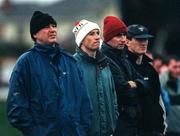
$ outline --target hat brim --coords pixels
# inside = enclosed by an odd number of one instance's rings
[[[139,35],[133,36],[133,38],[142,39],[149,38],[153,38],[155,36],[147,34],[142,34],[144,35]]]

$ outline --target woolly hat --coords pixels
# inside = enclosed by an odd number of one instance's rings
[[[75,35],[75,40],[77,45],[80,46],[82,41],[88,33],[94,29],[98,29],[100,32],[100,29],[98,25],[98,24],[91,22],[87,20],[81,20],[81,21],[76,23],[75,26],[72,31]]]
[[[123,21],[118,18],[114,16],[107,16],[104,20],[103,33],[103,37],[105,42],[107,42],[113,38],[115,36],[116,36],[121,33],[127,33],[127,27]]]
[[[33,15],[30,22],[30,31],[31,37],[35,42],[35,38],[32,36],[35,34],[40,30],[45,27],[49,25],[50,24],[52,24],[57,25],[56,21],[51,17],[53,16],[48,15],[50,14],[39,12],[41,11],[35,11],[33,14]]]

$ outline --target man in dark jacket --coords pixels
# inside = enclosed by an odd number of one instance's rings
[[[48,14],[43,13],[39,11],[35,11],[31,19],[30,24],[30,33],[34,43],[34,47],[25,53],[18,59],[16,64],[14,68],[10,79],[9,92],[7,102],[7,114],[9,121],[14,127],[18,129],[22,132],[24,136],[86,136],[86,130],[89,128],[92,116],[92,111],[88,95],[84,84],[82,78],[81,72],[76,63],[75,59],[61,48],[59,46],[56,42],[57,40],[57,25],[55,20]]]
[[[165,134],[166,126],[164,115],[164,109],[162,101],[160,94],[161,91],[159,78],[158,74],[153,67],[150,62],[152,61],[149,57],[145,55],[147,51],[149,37],[150,38],[154,37],[148,33],[148,29],[147,28],[143,26],[138,24],[133,24],[135,25],[130,25],[128,28],[127,40],[128,52],[128,59],[134,67],[138,73],[140,73],[146,80],[148,84],[148,86],[144,91],[139,97],[140,103],[141,103],[142,113],[142,118],[140,119],[138,132],[139,136],[159,136]]]
[[[118,114],[117,109],[116,93],[115,90],[112,74],[109,66],[107,57],[99,51],[100,41],[100,30],[99,26],[95,23],[87,20],[81,20],[81,21],[77,23],[73,30],[73,31],[75,35],[75,40],[78,47],[75,55],[74,55],[83,71],[83,75],[87,89],[89,94],[93,109],[93,115],[92,124],[88,132],[88,136],[109,136],[114,133],[113,132],[115,128]]]
[[[140,93],[142,86],[143,88],[142,83],[145,82],[142,78],[136,71],[130,63],[126,58],[125,54],[126,50],[126,42],[127,26],[118,18],[114,16],[107,16],[104,20],[103,32],[103,36],[104,40],[101,49],[103,53],[111,59],[110,63],[111,71],[112,71],[116,89],[118,101],[118,108],[119,114],[118,123],[115,131],[114,136],[133,136],[137,135],[137,126],[141,113],[138,97],[138,90]]]

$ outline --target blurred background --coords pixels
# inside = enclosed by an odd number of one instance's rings
[[[75,50],[75,46],[74,37],[73,33],[71,32],[74,26],[74,22],[78,21],[82,19],[86,19],[98,23],[102,29],[103,24],[103,20],[105,16],[110,15],[118,16],[120,18],[128,25],[136,23],[141,24],[148,27],[151,34],[152,34],[156,37],[150,42],[149,49],[151,56],[161,56],[163,59],[170,55],[175,55],[180,57],[180,47],[178,39],[180,39],[180,29],[179,25],[180,19],[180,0],[102,0],[34,0],[0,0],[0,136],[20,136],[21,134],[16,130],[11,127],[8,123],[6,117],[6,99],[8,91],[8,83],[11,72],[16,60],[21,54],[27,50],[32,47],[32,41],[30,37],[29,29],[29,25],[30,19],[32,15],[35,10],[39,10],[48,13],[53,16],[56,20],[58,24],[58,42],[71,53],[73,54]]]

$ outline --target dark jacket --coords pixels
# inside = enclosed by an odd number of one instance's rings
[[[64,51],[57,45],[54,47],[47,45],[41,45],[35,44],[35,46],[27,52],[22,55],[18,60],[14,68],[10,79],[9,92],[7,102],[7,114],[9,121],[13,126],[17,128],[26,136],[85,136],[85,131],[89,128],[92,116],[92,111],[86,89],[83,82],[81,73],[76,63],[75,59]]]
[[[141,110],[139,99],[139,94],[145,92],[142,92],[146,86],[145,82],[143,78],[134,68],[131,63],[127,60],[126,49],[122,50],[117,49],[113,48],[109,45],[107,43],[103,43],[102,47],[101,49],[103,53],[111,59],[110,63],[111,71],[112,71],[115,84],[116,88],[117,98],[118,103],[119,117],[117,127],[115,133],[112,135],[116,136],[120,136],[118,135],[125,136],[132,136],[137,135],[137,133],[139,118],[141,118],[142,113]],[[132,81],[136,82],[138,86],[136,89],[132,89],[128,83],[128,81]]]
[[[142,89],[140,88],[146,87],[146,84],[141,75],[137,73],[137,72],[132,65],[127,59],[126,51],[126,47],[124,50],[120,50],[112,48],[111,46],[104,42],[101,49],[104,54],[111,59],[110,63],[111,71],[112,71],[115,84],[116,90],[118,97],[118,104],[119,106],[123,104],[124,105],[135,105],[139,102],[138,101],[137,91],[141,92]],[[139,85],[138,88],[139,89],[131,89],[129,84],[128,83],[129,80],[134,81]]]
[[[87,89],[91,99],[94,114],[92,124],[88,132],[88,136],[110,136],[113,132],[115,128],[118,114],[117,110],[117,106],[116,95],[113,79],[109,66],[107,58],[101,52],[97,51],[96,55],[96,59],[89,56],[84,52],[78,48],[75,57],[83,71],[84,78]]]
[[[152,60],[145,55],[144,54],[142,62],[140,65],[136,64],[137,57],[138,56],[129,51],[127,52],[128,56],[128,59],[132,64],[137,71],[138,72],[147,80],[148,84],[148,88],[143,92],[147,92],[140,95],[140,98],[142,110],[142,117],[139,125],[141,130],[148,132],[159,132],[163,133],[165,130],[165,122],[163,117],[164,113],[163,109],[160,104],[160,95],[161,91],[159,78],[158,74],[150,63]]]

